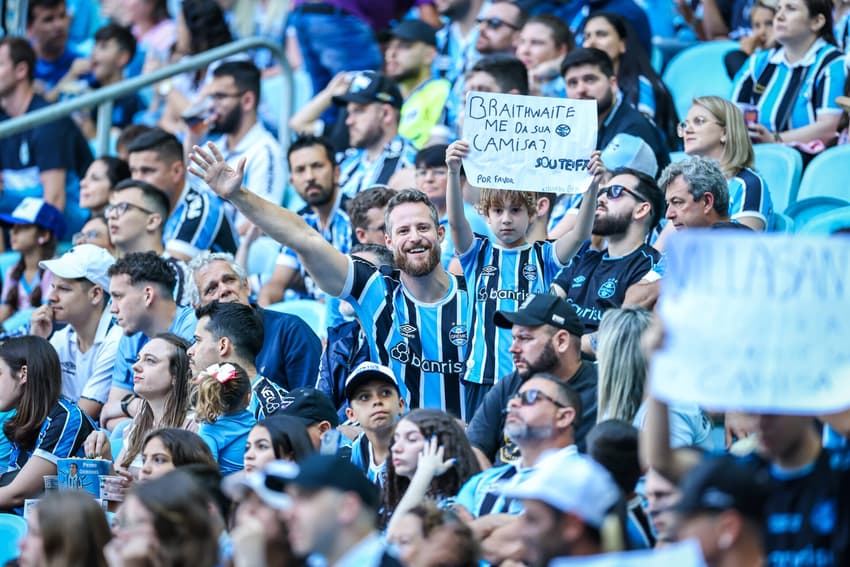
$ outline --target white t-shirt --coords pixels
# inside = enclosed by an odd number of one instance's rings
[[[121,328],[115,323],[108,309],[104,309],[97,328],[94,343],[84,354],[79,351],[76,331],[69,325],[54,333],[49,341],[58,353],[62,369],[63,380],[62,395],[76,402],[82,397],[93,400],[102,404],[106,402],[112,382],[113,367],[122,333]]]

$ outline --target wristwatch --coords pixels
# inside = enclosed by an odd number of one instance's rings
[[[130,413],[128,407],[131,402],[137,397],[135,394],[131,393],[122,398],[120,404],[120,408],[123,414],[130,418],[134,417]]]

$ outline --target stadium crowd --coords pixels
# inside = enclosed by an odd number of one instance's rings
[[[850,2],[833,0],[28,0],[19,29],[7,28],[0,42],[0,121],[11,120],[246,37],[264,36],[285,46],[288,66],[263,49],[235,54],[113,101],[108,155],[94,155],[98,113],[94,107],[0,139],[2,296],[0,300],[0,524],[16,526],[22,536],[7,565],[126,566],[544,566],[561,559],[643,552],[643,565],[670,565],[666,549],[687,549],[694,566],[850,566],[850,411],[821,415],[738,412],[658,399],[653,393],[650,366],[665,333],[655,305],[664,298],[665,254],[683,231],[788,232],[793,202],[763,165],[763,148],[789,153],[806,168],[846,143],[850,100]],[[467,178],[463,163],[474,149],[464,137],[465,97],[470,91],[595,101],[598,132],[594,152],[585,158],[589,187],[579,194],[497,189]],[[675,49],[696,50],[712,43],[729,47],[712,61],[732,86],[725,94],[709,83],[683,106],[662,70]],[[283,94],[271,86],[293,67],[299,79],[285,97],[302,101],[286,125],[277,122]],[[107,470],[87,493],[77,467],[96,460]],[[845,175],[843,187],[824,189],[832,208],[850,207]],[[693,357],[726,357],[708,345]]]

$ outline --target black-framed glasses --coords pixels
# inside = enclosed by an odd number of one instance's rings
[[[502,26],[506,26],[513,30],[519,30],[520,28],[516,25],[497,17],[492,17],[490,18],[477,18],[474,22],[478,25],[485,24],[489,29],[493,30],[497,29]]]
[[[647,199],[634,191],[622,185],[615,184],[605,187],[599,189],[599,195],[606,195],[609,199],[614,200],[620,198],[625,193],[632,195],[637,200],[641,202],[648,202]]]
[[[133,209],[138,210],[146,214],[154,214],[154,212],[143,207],[127,202],[121,202],[119,203],[107,205],[104,210],[105,217],[109,217],[113,216],[119,217],[123,216],[128,210]]]
[[[101,237],[101,232],[92,228],[91,230],[78,232],[72,236],[72,244],[76,245],[77,244],[86,243],[92,240],[97,239]]]
[[[518,392],[511,397],[510,400],[518,399],[523,406],[529,406],[533,405],[540,400],[545,400],[550,402],[560,408],[566,407],[566,405],[549,396],[538,389],[531,388],[522,392]]]

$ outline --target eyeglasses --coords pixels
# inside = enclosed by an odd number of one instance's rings
[[[567,407],[563,404],[562,404],[538,389],[529,389],[522,392],[518,392],[511,397],[510,400],[518,399],[522,406],[532,406],[539,400],[546,400],[561,408]]]
[[[513,30],[519,30],[519,27],[514,24],[501,19],[497,17],[493,17],[489,18],[477,18],[475,21],[476,25],[485,24],[489,29],[493,30],[497,29],[502,26],[506,26]]]
[[[426,168],[416,168],[415,175],[421,177],[426,177],[431,172],[434,176],[441,177],[448,175],[448,167],[428,167]]]
[[[376,231],[384,233],[386,233],[386,226],[387,225],[383,224],[375,227],[365,227],[364,230],[369,231]]]
[[[611,185],[611,186],[600,188],[599,191],[600,195],[606,195],[610,200],[618,199],[625,193],[632,195],[637,200],[641,202],[648,202],[648,200],[634,191],[622,185]]]
[[[72,244],[76,245],[79,244],[87,243],[88,241],[97,239],[101,237],[101,233],[98,231],[93,229],[87,231],[79,232],[75,233],[72,237]]]
[[[683,120],[677,124],[677,131],[679,136],[682,137],[687,129],[691,124],[694,128],[698,129],[702,128],[705,124],[709,123],[713,123],[722,126],[720,122],[706,118],[701,116],[696,116],[692,122],[688,120]]]
[[[245,91],[241,91],[234,93],[227,93],[217,92],[208,94],[209,98],[216,102],[219,102],[225,99],[230,98],[237,98],[243,95]]]
[[[105,216],[110,217],[114,216],[119,217],[123,216],[129,209],[133,209],[138,210],[146,214],[154,214],[154,212],[140,206],[126,202],[122,202],[120,203],[107,205],[104,210]]]

